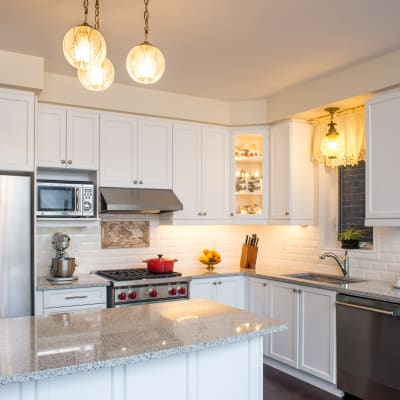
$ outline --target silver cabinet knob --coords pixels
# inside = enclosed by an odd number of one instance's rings
[[[139,184],[143,184],[143,180],[139,180]]]
[[[221,285],[222,283],[222,281],[218,281],[218,284]]]
[[[213,282],[213,285],[217,285],[217,282]]]
[[[266,287],[267,285],[267,283],[263,283],[263,286]]]
[[[199,211],[198,216],[202,216],[203,215],[201,211],[200,213]]]
[[[72,160],[68,160],[68,164],[72,164]]]
[[[133,180],[133,183],[136,184],[139,182],[137,180]]]
[[[232,212],[231,211],[230,216],[234,216],[234,213]]]
[[[289,216],[291,214],[289,212],[285,212],[285,216]]]
[[[66,163],[66,160],[61,160],[61,163],[64,164]]]
[[[293,293],[297,293],[297,289],[293,288],[292,291]]]
[[[203,216],[207,216],[207,212],[203,212]]]

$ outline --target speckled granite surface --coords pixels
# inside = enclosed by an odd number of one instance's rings
[[[199,300],[188,300],[130,307],[51,315],[44,317],[29,317],[0,319],[0,384],[4,384],[49,378],[55,376],[138,362],[151,359],[171,356],[176,354],[200,350],[240,341],[246,338],[279,331],[286,329],[286,324],[256,314],[201,299]]]
[[[285,276],[286,275],[294,272],[291,270],[284,271],[282,267],[277,268],[260,266],[255,269],[241,269],[238,267],[232,267],[216,268],[212,271],[201,268],[185,271],[185,275],[189,275],[194,279],[209,278],[236,275],[244,275],[281,281],[291,283],[295,283],[334,291],[351,295],[366,297],[373,299],[394,302],[400,304],[400,289],[393,287],[392,282],[371,280],[357,283],[348,283],[340,285],[311,281]]]
[[[69,282],[57,282],[49,281],[44,277],[38,277],[36,290],[47,290],[68,289],[89,287],[108,286],[110,282],[96,275],[92,274],[80,274],[75,276],[79,277],[77,280]]]

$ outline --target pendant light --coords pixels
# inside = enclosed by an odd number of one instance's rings
[[[88,9],[88,0],[83,0],[84,14],[84,21],[82,25],[79,25],[72,28],[65,34],[63,41],[63,48],[64,56],[71,65],[79,69],[86,69],[96,65],[102,64],[106,56],[106,44],[104,38],[98,30],[92,27],[87,23]]]
[[[321,143],[321,153],[327,158],[331,160],[344,156],[344,148],[343,141],[341,140],[339,132],[335,128],[336,123],[333,122],[333,114],[340,109],[336,107],[330,107],[325,109],[330,115],[331,120],[328,125],[328,131],[325,136]]]
[[[86,69],[78,69],[78,78],[81,83],[86,89],[94,91],[100,91],[105,90],[113,83],[114,77],[114,69],[113,65],[107,56],[100,65],[93,65]],[[96,0],[95,7],[95,29],[99,32],[100,19],[99,4],[99,0]]]
[[[144,0],[145,9],[144,14],[144,19],[145,25],[144,30],[145,34],[144,38],[144,42],[132,48],[128,54],[126,61],[126,65],[128,73],[135,82],[143,84],[151,84],[157,82],[163,75],[165,68],[165,59],[162,53],[158,48],[147,41],[148,33],[149,29],[148,24],[149,17],[148,6],[149,0]]]

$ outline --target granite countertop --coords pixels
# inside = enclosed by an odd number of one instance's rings
[[[185,271],[184,274],[190,276],[194,279],[208,278],[237,275],[244,275],[280,281],[331,290],[341,293],[370,298],[372,299],[400,303],[400,289],[392,287],[394,282],[373,280],[368,280],[357,283],[348,283],[340,285],[318,282],[297,278],[285,276],[294,272],[292,269],[287,269],[280,267],[271,267],[261,266],[254,269],[249,269],[232,266],[233,267],[217,267],[211,271],[200,267],[196,269]],[[302,271],[296,271],[296,273],[309,271],[306,270]]]
[[[0,385],[48,378],[56,376],[138,362],[188,352],[197,351],[243,340],[249,338],[286,329],[286,325],[282,322],[270,319],[266,317],[206,300],[200,299],[108,309],[35,317],[0,319],[0,360],[5,361],[0,363]]]
[[[80,274],[75,276],[79,278],[73,281],[67,282],[59,282],[49,281],[44,277],[38,277],[37,282],[36,290],[44,291],[44,290],[71,289],[88,287],[109,286],[109,281],[98,276],[93,274]]]

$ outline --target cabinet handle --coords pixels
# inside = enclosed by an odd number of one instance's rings
[[[139,184],[143,184],[143,180],[139,180]]]
[[[221,285],[222,283],[222,281],[219,281],[218,284]]]
[[[72,160],[68,160],[68,164],[72,164]]]
[[[137,180],[133,180],[133,183],[136,184],[139,182]]]
[[[203,212],[203,216],[207,216],[207,212]]]
[[[293,288],[292,291],[293,293],[297,293],[297,289]]]
[[[263,286],[266,287],[267,285],[267,283],[263,283]]]
[[[65,297],[66,300],[79,299],[84,299],[88,297],[88,295],[84,295],[80,296],[71,296]]]
[[[198,216],[202,216],[203,215],[201,211],[200,213],[199,211]]]
[[[231,211],[230,216],[234,216],[234,213],[232,212]]]
[[[213,285],[217,285],[217,282],[213,282]]]
[[[66,160],[61,160],[61,163],[64,164],[66,163]]]
[[[285,216],[289,216],[291,214],[289,212],[285,212]]]

